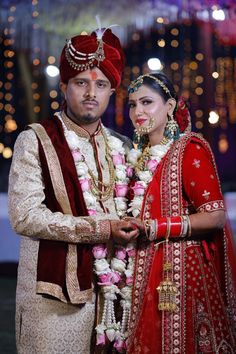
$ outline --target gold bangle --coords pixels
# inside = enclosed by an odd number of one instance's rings
[[[167,226],[166,237],[165,237],[167,241],[168,241],[170,234],[170,225],[171,227],[170,223],[170,219],[171,218],[167,217]]]
[[[145,221],[144,219],[144,227],[147,240],[148,238],[149,240],[150,226],[150,219],[146,219]]]

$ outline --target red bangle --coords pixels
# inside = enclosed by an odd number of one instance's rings
[[[166,237],[167,229],[167,218],[165,217],[161,217],[163,218],[158,218],[157,221],[157,237],[160,238]]]
[[[162,217],[157,219],[157,238],[169,238],[180,237],[182,234],[183,225],[183,221],[181,216],[178,216],[174,217]]]
[[[182,220],[181,216],[177,216],[175,217],[171,217],[170,220],[171,228],[170,233],[170,237],[177,237],[181,235],[182,231]]]

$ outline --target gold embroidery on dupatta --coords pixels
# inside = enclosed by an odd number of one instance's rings
[[[184,258],[186,243],[184,242],[170,242],[168,246],[168,253],[171,258],[172,270],[171,280],[175,282],[178,288],[177,299],[177,308],[176,312],[170,313],[164,311],[162,315],[162,352],[163,354],[171,352],[185,354],[185,339],[186,335],[185,320],[186,307],[185,304],[185,275]],[[175,216],[183,214],[182,195],[182,162],[185,143],[190,136],[185,136],[174,144],[166,158],[163,165],[161,181],[161,206],[162,216]],[[166,250],[164,247],[164,258]]]
[[[45,294],[45,293],[49,294],[54,297],[65,303],[67,303],[67,300],[62,291],[62,289],[59,285],[46,282],[42,281],[37,281],[36,286],[36,293],[39,294]]]
[[[30,126],[36,133],[42,145],[47,162],[54,191],[56,198],[62,209],[64,213],[72,215],[72,212],[63,177],[59,160],[57,154],[53,145],[46,131],[43,126],[37,123],[30,124]],[[69,244],[66,260],[66,279],[67,289],[71,303],[81,303],[92,299],[92,289],[84,291],[80,291],[80,288],[77,276],[77,244]]]

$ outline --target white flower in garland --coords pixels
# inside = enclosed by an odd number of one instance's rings
[[[129,153],[128,154],[127,159],[129,163],[130,161],[131,165],[135,166],[136,164],[138,159],[142,154],[141,150],[137,149],[131,149]]]
[[[94,266],[94,270],[98,277],[98,285],[100,285],[104,298],[104,305],[102,319],[101,323],[96,327],[97,335],[97,344],[105,344],[106,338],[110,341],[114,341],[114,346],[119,352],[126,348],[125,341],[127,337],[128,324],[130,315],[131,296],[132,292],[134,262],[135,252],[135,243],[129,243],[126,247],[120,246],[116,247],[114,256],[109,263],[106,258],[107,250],[104,244],[93,246],[93,254],[95,259]],[[132,169],[125,164],[125,152],[122,141],[115,137],[111,136],[109,132],[103,127],[108,143],[109,149],[115,169],[115,181],[114,192],[115,196],[114,200],[118,216],[122,217],[126,215],[127,207],[127,198],[129,178],[132,173]],[[96,215],[99,207],[98,200],[93,194],[91,188],[91,178],[88,172],[88,168],[83,155],[80,150],[80,140],[74,132],[68,130],[59,116],[63,125],[65,136],[73,157],[84,198],[88,211],[89,215]],[[118,293],[121,297],[121,306],[123,310],[121,325],[116,322],[114,310],[114,302],[117,298]],[[125,281],[126,286],[119,290],[119,284]]]
[[[115,137],[110,135],[108,138],[108,140],[109,146],[111,150],[111,154],[114,155],[116,155],[118,151],[119,153],[124,155],[125,154],[125,150],[123,146],[123,142],[119,139]]]

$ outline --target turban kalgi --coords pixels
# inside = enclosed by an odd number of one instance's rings
[[[98,38],[96,32],[94,32],[90,35],[79,35],[71,38],[63,48],[60,60],[60,74],[62,82],[67,83],[69,79],[75,76],[80,72],[84,71],[90,68],[97,67],[101,70],[111,83],[111,87],[115,88],[119,86],[121,81],[121,76],[124,66],[124,56],[119,39],[114,35],[110,29],[106,29],[103,33],[101,40]]]

